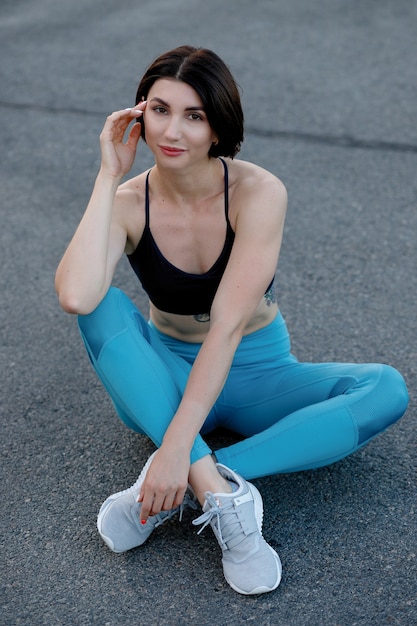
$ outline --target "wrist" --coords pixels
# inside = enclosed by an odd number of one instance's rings
[[[100,184],[100,185],[104,185],[115,191],[116,191],[120,184],[123,177],[122,175],[114,175],[110,173],[107,169],[101,166],[97,175],[96,182]]]
[[[177,453],[189,457],[193,443],[193,441],[188,441],[184,434],[177,435],[176,433],[170,433],[168,428],[165,434],[162,441],[160,448],[168,450],[169,449],[175,449]]]

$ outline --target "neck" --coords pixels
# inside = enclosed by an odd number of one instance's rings
[[[163,168],[157,164],[153,169],[151,175],[151,183],[155,189],[165,198],[180,204],[193,201],[211,195],[223,179],[223,167],[220,161],[214,158],[208,158],[207,161],[195,165],[186,170],[177,171],[170,169]]]

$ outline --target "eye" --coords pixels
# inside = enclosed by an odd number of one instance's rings
[[[189,114],[189,119],[194,120],[203,120],[203,117],[199,114],[194,112]]]
[[[153,109],[156,113],[165,114],[167,113],[167,109],[164,107],[159,105],[155,107]]]

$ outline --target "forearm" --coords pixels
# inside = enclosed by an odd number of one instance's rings
[[[81,313],[88,312],[97,305],[103,296],[108,285],[107,275],[110,231],[111,227],[114,198],[119,184],[119,180],[100,172],[97,177],[89,203],[82,219],[57,269],[55,283],[57,292],[63,308],[71,312]]]
[[[239,330],[229,332],[219,326],[210,330],[208,335],[201,348],[190,373],[186,388],[181,402],[171,423],[165,434],[163,445],[181,447],[184,453],[190,453],[195,439],[222,390],[228,376],[235,352],[240,342],[242,334]]]

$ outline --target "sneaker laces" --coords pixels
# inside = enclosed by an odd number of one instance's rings
[[[253,529],[246,519],[240,507],[235,506],[233,498],[228,498],[229,501],[223,503],[211,493],[207,491],[206,495],[206,504],[210,507],[200,516],[192,522],[195,525],[203,524],[197,534],[202,533],[205,528],[210,524],[220,545],[223,550],[227,550],[237,546],[251,533],[258,530],[256,523]]]
[[[195,495],[190,486],[189,486],[185,494],[182,502],[179,506],[179,520],[181,522],[185,508],[190,508],[194,510],[198,510],[198,503]]]

